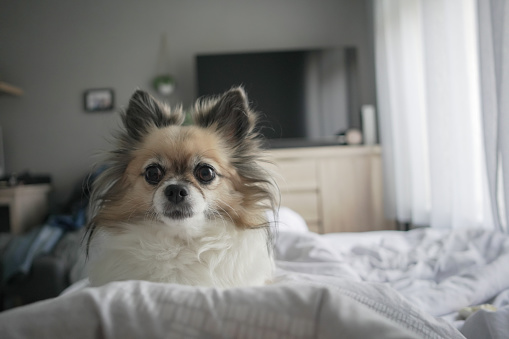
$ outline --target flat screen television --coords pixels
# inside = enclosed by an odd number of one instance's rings
[[[335,47],[329,48],[283,51],[253,52],[218,54],[201,54],[196,56],[198,96],[218,95],[234,86],[243,86],[254,109],[261,113],[261,131],[273,144],[278,141],[323,142],[335,142],[337,134],[344,131],[350,127],[350,114],[359,111],[356,83],[357,71],[356,52],[354,48]]]

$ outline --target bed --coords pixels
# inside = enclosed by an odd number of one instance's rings
[[[0,313],[0,332],[3,338],[31,337],[118,338],[142,337],[197,338],[224,337],[251,338],[451,338],[509,338],[509,235],[478,229],[449,230],[419,229],[406,232],[386,231],[359,233],[336,233],[321,235],[308,231],[301,217],[291,210],[282,208],[275,254],[277,262],[276,278],[272,284],[264,287],[221,289],[162,284],[139,281],[115,282],[99,288],[86,288],[86,280],[78,281],[60,297]],[[465,307],[490,304],[479,311]]]

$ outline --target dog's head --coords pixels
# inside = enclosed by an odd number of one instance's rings
[[[117,138],[117,147],[108,155],[105,171],[95,180],[91,198],[91,217],[89,227],[89,242],[95,230],[100,227],[115,229],[126,223],[143,225],[145,221],[160,223],[162,227],[173,228],[177,234],[188,236],[199,235],[201,229],[213,219],[231,223],[241,229],[267,227],[263,211],[267,209],[274,209],[275,202],[271,177],[260,165],[260,139],[256,127],[257,116],[249,107],[245,92],[240,88],[235,88],[216,98],[201,100],[196,105],[193,115],[194,125],[181,127],[184,117],[181,109],[171,110],[143,91],[135,92],[122,116],[123,128]]]

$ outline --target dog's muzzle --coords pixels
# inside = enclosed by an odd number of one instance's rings
[[[177,184],[172,184],[167,186],[164,190],[164,194],[167,200],[165,208],[164,215],[169,218],[179,220],[185,219],[191,217],[193,214],[191,203],[189,200],[189,189],[185,185]]]

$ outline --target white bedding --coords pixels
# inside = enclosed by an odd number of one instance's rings
[[[278,266],[289,270],[315,274],[339,276],[354,280],[384,283],[398,291],[410,301],[432,315],[437,316],[447,315],[464,307],[484,303],[509,288],[509,237],[499,233],[473,229],[446,231],[448,230],[419,229],[408,232],[387,231],[364,233],[338,233],[321,236],[310,232],[305,234],[287,233],[280,237],[277,249]]]
[[[403,232],[346,233],[321,236],[307,231],[300,218],[289,211],[283,210],[281,227],[275,252],[278,270],[274,284],[265,287],[222,290],[134,281],[113,283],[100,288],[85,288],[54,299],[0,314],[0,332],[3,337],[66,337],[89,338],[101,336],[107,338],[141,337],[202,338],[214,337],[263,338],[336,338],[340,336],[348,338],[463,338],[453,323],[469,338],[509,338],[509,236],[496,233],[476,230],[445,231],[426,229]],[[500,309],[496,312],[478,311],[464,322],[454,321],[459,308],[492,301]]]
[[[387,231],[360,233],[337,233],[320,236],[310,232],[302,233],[291,232],[285,228],[276,248],[279,267],[288,271],[310,274],[316,278],[321,275],[339,277],[353,281],[380,283],[397,291],[410,303],[429,314],[445,319],[461,330],[467,338],[509,338],[509,235],[487,230],[475,229],[441,230],[424,228],[407,232]],[[464,307],[489,303],[499,309],[495,312],[479,311],[465,321],[457,313]]]
[[[346,292],[354,286],[346,289],[312,285],[308,283],[291,283],[277,284],[265,287],[221,290],[210,288],[200,288],[135,281],[113,283],[100,288],[87,288],[78,292],[69,294],[52,301],[42,302],[10,311],[0,315],[0,332],[3,338],[68,338],[217,338],[337,338],[340,334],[345,338],[461,338],[455,330],[411,307],[389,290],[378,287],[364,286],[352,296]],[[385,303],[369,297],[381,293],[391,302]],[[361,302],[356,301],[361,294]]]

